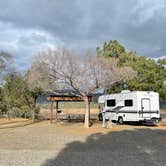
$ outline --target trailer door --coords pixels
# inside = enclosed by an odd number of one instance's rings
[[[146,98],[145,98],[141,100],[142,110],[142,116],[143,118],[147,118],[151,117],[150,110],[150,99]]]

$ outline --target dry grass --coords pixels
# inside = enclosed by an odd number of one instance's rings
[[[32,122],[32,121],[28,119],[18,118],[13,118],[10,120],[7,118],[0,118],[0,129],[14,127],[23,126],[27,124],[31,124]],[[60,122],[55,126],[61,128],[66,128],[66,130],[67,130],[72,127],[72,128],[71,132],[76,131],[76,133],[85,132],[87,132],[87,129],[81,127],[84,125],[81,123],[68,123]],[[84,114],[85,109],[81,108],[65,108],[62,110],[63,114]],[[88,132],[103,132],[108,131],[107,129],[103,129],[102,126],[101,122],[96,121],[93,125]],[[136,126],[124,125],[120,126],[116,125],[111,129],[111,131],[118,130],[129,129],[133,129],[139,127],[146,127],[144,126]],[[160,128],[165,129],[166,127],[166,118],[164,118],[157,128],[159,127]],[[98,109],[92,108],[91,110],[91,114],[98,114]],[[41,109],[41,113],[45,112],[49,114],[50,109]],[[166,110],[161,110],[161,114],[165,115],[166,114]],[[48,123],[48,121],[44,121],[43,123]],[[35,125],[34,123],[33,125]],[[155,126],[154,128],[156,128]]]
[[[84,114],[85,112],[85,108],[64,108],[59,110],[63,111],[62,112],[62,113],[67,114]],[[98,112],[98,109],[92,108],[91,110],[91,114],[98,114],[99,110]],[[41,113],[46,112],[48,112],[49,114],[50,110],[48,109],[41,109],[40,111]]]
[[[166,114],[166,110],[162,109],[161,109],[160,113],[162,114]]]
[[[32,123],[32,121],[28,119],[20,118],[13,118],[9,120],[8,118],[0,118],[0,129],[14,127],[22,126],[27,124]]]
[[[70,123],[61,121],[62,122],[57,122],[55,125],[54,121],[51,125],[49,121],[43,121],[39,123],[36,123],[32,124],[32,121],[27,119],[18,118],[9,120],[4,118],[2,119],[0,119],[0,129],[11,128],[19,127],[24,126],[28,124],[31,124],[31,126],[40,128],[42,126],[54,128],[59,129],[65,132],[66,133],[70,133],[75,135],[83,134],[87,135],[97,133],[106,133],[112,131],[132,130],[136,129],[145,128],[158,129],[162,129],[166,130],[166,122],[165,120],[161,122],[160,122],[158,126],[146,126],[140,125],[142,126],[132,125],[113,125],[111,128],[107,129],[103,128],[102,126],[102,122],[95,121],[89,129],[84,127],[84,125],[83,123],[71,122]]]
[[[64,108],[60,109],[64,114],[84,114],[85,112],[85,108]],[[91,114],[98,114],[99,110],[96,108],[91,108]],[[49,114],[50,109],[46,109],[42,108],[40,111],[41,113],[44,112],[48,112]],[[166,114],[166,110],[165,109],[161,109],[161,114]]]

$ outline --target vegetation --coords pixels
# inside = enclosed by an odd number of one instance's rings
[[[36,104],[37,97],[41,94],[41,89],[39,85],[35,82],[34,83],[32,78],[30,77],[33,72],[29,71],[24,74],[22,73],[10,71],[4,73],[5,69],[7,69],[8,63],[12,60],[12,56],[8,53],[4,52],[0,52],[0,78],[2,78],[3,78],[3,80],[1,79],[0,94],[0,113],[3,114],[7,114],[9,119],[14,116],[20,117],[31,118],[34,122],[35,118],[35,114],[39,112],[39,109]]]
[[[124,47],[117,41],[113,41],[109,41],[108,43],[104,43],[103,47],[101,48],[98,47],[97,50],[98,55],[101,55],[108,58],[114,58],[118,60],[119,67],[120,66],[128,66],[133,68],[137,73],[137,74],[134,78],[124,81],[126,82],[121,82],[114,84],[109,90],[108,88],[108,92],[116,92],[120,91],[125,88],[124,85],[125,84],[127,85],[128,89],[133,90],[142,90],[149,91],[151,90],[159,92],[161,97],[165,100],[166,100],[166,85],[164,82],[166,79],[166,59],[160,59],[156,62],[155,60],[142,56],[138,56],[135,51],[132,51],[126,52]]]
[[[5,69],[8,63],[11,59],[12,57],[9,53],[5,52],[1,51],[3,52],[0,52],[0,73]]]
[[[31,111],[37,111],[36,104],[36,97],[38,93],[39,92],[33,91],[31,91],[28,87],[27,81],[26,81],[25,77],[18,73],[9,73],[5,76],[4,80],[6,81],[2,89],[1,87],[1,106],[1,111],[5,113],[7,113],[9,120],[11,116],[16,116],[28,118],[29,117],[33,117],[33,112]]]
[[[102,87],[109,87],[115,82],[126,79],[129,75],[132,76],[133,74],[132,70],[130,68],[126,67],[121,67],[117,65],[117,61],[114,59],[109,59],[109,60],[103,57],[95,56],[93,56],[89,53],[86,54],[81,60],[75,56],[73,52],[72,52],[67,49],[63,48],[64,49],[58,49],[46,52],[36,57],[36,62],[41,65],[40,66],[44,67],[44,70],[42,70],[49,78],[57,87],[57,88],[64,89],[73,89],[77,91],[79,95],[84,101],[86,106],[85,117],[85,126],[89,128],[90,122],[89,123],[90,113],[90,101],[88,96],[95,90]],[[40,58],[40,63],[39,61]]]
[[[85,126],[88,127],[89,123],[90,104],[88,96],[90,94],[95,90],[99,88],[108,88],[107,92],[118,92],[123,89],[138,90],[151,90],[159,92],[163,100],[166,100],[166,59],[159,59],[158,61],[142,56],[138,56],[135,51],[126,51],[125,47],[121,45],[117,40],[105,42],[101,48],[97,46],[97,56],[95,56],[90,53],[86,53],[84,57],[81,59],[74,55],[75,54],[67,49],[48,50],[50,51],[37,55],[33,60],[30,69],[24,73],[13,72],[6,70],[8,65],[12,58],[10,54],[3,52],[0,53],[0,76],[1,80],[0,93],[0,113],[7,114],[9,119],[12,116],[19,116],[32,119],[34,121],[36,116],[39,111],[39,107],[44,105],[37,105],[37,99],[42,93],[42,91],[52,91],[56,89],[73,89],[77,91],[84,100],[86,106],[85,117]],[[73,108],[74,103],[67,104],[61,103],[61,107],[69,107]],[[83,104],[79,104],[74,105],[74,107],[83,108]],[[91,107],[97,107],[93,103]],[[47,108],[47,104],[43,106]]]
[[[85,108],[85,106],[84,102],[59,102],[59,108],[63,110],[64,109],[73,109],[71,108],[76,109],[81,109]],[[42,103],[38,103],[38,106],[40,106],[40,108],[46,109],[50,109],[50,103],[48,102],[44,102]],[[90,107],[94,109],[97,109],[98,108],[98,104],[95,102],[91,102],[90,104],[92,105]]]

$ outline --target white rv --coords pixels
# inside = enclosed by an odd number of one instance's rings
[[[105,124],[105,120],[110,120],[115,121],[121,124],[126,121],[133,121],[137,122],[146,121],[158,122],[160,118],[159,99],[159,94],[155,92],[151,91],[131,91],[125,90],[120,93],[114,94],[104,95],[99,97],[98,102],[99,104],[103,104],[104,106],[100,112],[99,115],[100,120],[102,116],[103,122],[103,124]]]

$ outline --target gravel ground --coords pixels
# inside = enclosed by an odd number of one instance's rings
[[[103,166],[107,165],[116,166],[124,165],[122,166],[166,166],[166,126],[158,127],[135,126],[129,125],[115,126],[110,129],[102,129],[101,124],[97,124],[88,129],[83,128],[81,123],[73,124],[66,124],[64,123],[56,125],[50,125],[48,121],[37,123],[26,126],[13,128],[0,129],[0,166],[36,166],[40,165],[47,166],[51,165],[64,166],[86,166],[88,165]]]

